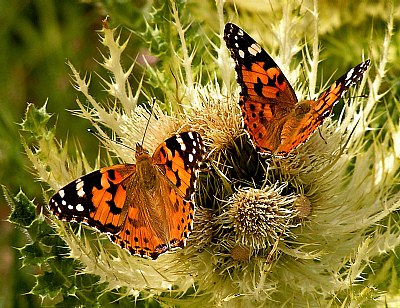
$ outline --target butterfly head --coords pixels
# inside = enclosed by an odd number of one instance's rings
[[[147,149],[143,148],[143,145],[139,143],[137,143],[136,146],[135,154],[135,158],[137,158],[143,154],[149,154],[149,151]]]

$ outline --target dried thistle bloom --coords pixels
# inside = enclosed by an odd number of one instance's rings
[[[150,152],[169,135],[189,128],[201,133],[208,148],[208,164],[202,175],[196,198],[197,208],[193,231],[185,249],[163,255],[155,262],[130,255],[117,247],[111,246],[104,236],[82,229],[76,234],[71,226],[53,219],[52,223],[70,248],[72,257],[82,262],[83,272],[95,274],[108,283],[108,289],[122,296],[151,296],[170,305],[257,306],[282,305],[289,303],[305,306],[327,306],[350,302],[355,306],[370,297],[355,287],[368,285],[360,279],[374,258],[397,247],[400,242],[400,231],[395,222],[395,213],[400,206],[396,183],[399,167],[399,124],[392,121],[385,126],[387,135],[381,143],[370,137],[368,130],[373,124],[373,109],[381,95],[379,91],[380,77],[384,75],[392,28],[390,22],[381,60],[376,62],[377,78],[368,77],[369,93],[367,97],[360,97],[366,87],[366,80],[350,93],[343,116],[337,121],[327,120],[309,140],[286,157],[259,156],[242,128],[242,119],[237,103],[239,99],[236,82],[231,90],[230,82],[233,78],[233,66],[223,42],[222,31],[224,23],[222,2],[217,5],[221,32],[219,44],[214,46],[217,54],[215,61],[224,84],[212,75],[203,86],[193,71],[192,63],[196,48],[190,49],[176,7],[170,12],[182,49],[171,51],[176,89],[162,88],[167,91],[165,105],[172,104],[174,112],[168,114],[156,104],[151,117],[149,111],[137,105],[140,88],[133,94],[128,79],[132,67],[125,71],[119,62],[126,43],[120,45],[113,30],[105,28],[101,32],[103,44],[110,49],[102,64],[112,74],[110,79],[103,79],[111,104],[98,103],[89,91],[89,82],[72,67],[72,75],[76,89],[84,95],[89,106],[78,100],[79,115],[92,122],[110,155],[114,155],[125,162],[133,162],[132,152],[109,138],[105,131],[111,130],[114,137],[130,147],[143,138],[145,127],[149,123],[144,145]],[[291,69],[281,66],[289,80],[299,80],[304,69],[309,84],[292,83],[299,98],[315,93],[318,68],[318,29],[314,28],[312,53],[290,34],[298,19],[292,6],[283,7],[283,17],[273,28],[283,49],[277,58],[283,63],[290,63],[296,51],[304,48],[306,56],[303,65]],[[54,140],[41,139],[38,146],[40,152],[26,148],[29,157],[38,171],[38,176],[55,190],[92,168],[81,156],[74,162]],[[316,27],[318,14],[316,5],[310,17]],[[152,71],[164,78],[167,72]]]
[[[304,195],[297,195],[295,200],[293,204],[293,207],[297,214],[297,217],[301,219],[303,219],[309,217],[312,211],[311,203],[309,199]]]

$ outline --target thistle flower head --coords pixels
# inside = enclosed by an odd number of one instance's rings
[[[262,248],[270,247],[281,236],[288,233],[290,227],[295,227],[292,222],[296,215],[291,206],[294,200],[294,195],[284,196],[281,195],[285,186],[278,187],[274,187],[261,189],[247,188],[240,189],[228,199],[228,209],[225,213],[229,220],[240,243],[258,250]]]

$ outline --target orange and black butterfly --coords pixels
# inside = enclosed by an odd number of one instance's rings
[[[231,23],[225,25],[224,38],[227,46],[235,63],[235,68],[237,75],[237,80],[241,88],[240,99],[239,103],[241,108],[244,122],[244,127],[256,149],[261,153],[268,153],[280,156],[286,156],[294,149],[306,141],[331,113],[334,106],[350,86],[360,81],[370,64],[370,60],[365,61],[353,68],[337,80],[316,100],[307,100],[299,102],[292,87],[280,69],[274,61],[258,43],[239,27]]]
[[[157,148],[152,156],[138,144],[136,148],[136,164],[122,164],[103,168],[86,175],[74,181],[62,188],[50,199],[49,206],[53,214],[58,218],[65,221],[81,222],[102,232],[107,234],[112,241],[132,254],[155,259],[161,254],[171,249],[184,247],[188,236],[192,229],[195,209],[194,195],[200,162],[203,158],[205,152],[201,136],[195,132],[185,132],[167,139]]]

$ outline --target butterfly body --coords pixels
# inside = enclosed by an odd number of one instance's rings
[[[171,249],[184,247],[188,236],[192,228],[195,208],[194,201],[194,193],[198,172],[199,164],[204,154],[204,149],[200,134],[193,132],[187,132],[172,137],[163,142],[151,156],[138,144],[136,148],[136,164],[125,164],[102,168],[74,181],[62,188],[50,199],[49,206],[54,215],[65,221],[73,221],[85,223],[101,232],[106,233],[113,242],[133,254],[155,259],[161,254]]]
[[[158,174],[159,172],[157,168],[154,164],[151,156],[138,144],[136,147],[136,172],[135,177],[131,180],[136,180],[132,187],[139,186],[139,190],[148,191],[149,193],[155,189],[159,184]]]
[[[263,154],[267,153],[281,156],[285,156],[298,146],[305,142],[330,114],[334,106],[350,86],[361,80],[370,63],[368,60],[356,66],[336,81],[316,100],[305,100],[299,102],[292,87],[280,69],[274,61],[260,45],[239,27],[231,23],[227,23],[225,27],[224,38],[231,55],[235,62],[235,68],[237,75],[237,80],[241,88],[239,103],[242,113],[244,127],[257,151]]]

